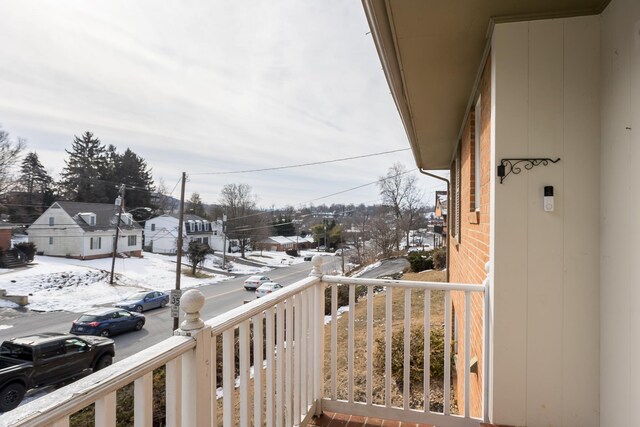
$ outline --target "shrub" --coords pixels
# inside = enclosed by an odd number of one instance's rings
[[[412,326],[410,336],[410,380],[412,384],[419,385],[423,383],[424,373],[424,328],[421,324],[420,326]],[[430,378],[437,380],[442,379],[444,375],[444,351],[445,347],[444,338],[444,329],[440,327],[432,327],[430,333]],[[404,378],[404,327],[393,332],[391,346],[391,377],[402,390]],[[384,338],[377,338],[375,341],[374,360],[374,368],[378,374],[384,375],[385,369],[385,342]],[[451,354],[453,357],[453,350]]]
[[[349,304],[349,286],[339,284],[337,287],[338,290],[337,295],[337,307],[348,306]],[[331,315],[331,286],[327,286],[325,289],[325,315]],[[363,285],[357,285],[355,289],[355,303],[363,296],[367,294],[367,286]]]
[[[407,260],[409,261],[411,270],[413,272],[419,272],[433,269],[434,267],[432,256],[432,251],[421,251],[417,252],[412,252],[407,255]]]
[[[33,261],[35,253],[36,253],[36,247],[34,243],[32,242],[23,242],[15,245],[13,246],[17,249],[25,254],[29,262]]]
[[[446,268],[446,249],[444,248],[438,248],[432,251],[433,268],[437,270],[442,270]]]

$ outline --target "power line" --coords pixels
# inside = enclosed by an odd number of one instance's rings
[[[270,171],[294,168],[317,165],[340,162],[345,161],[376,156],[405,151],[410,150],[410,148],[404,148],[406,149],[401,149],[382,152],[350,157],[341,158],[330,160],[314,162],[284,166],[255,169],[234,171],[222,172],[212,172],[194,173],[190,175],[218,175],[241,174],[246,173]]]

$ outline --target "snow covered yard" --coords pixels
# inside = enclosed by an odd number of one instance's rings
[[[10,294],[29,296],[29,309],[33,310],[48,311],[63,310],[75,312],[83,312],[95,306],[113,303],[136,291],[145,289],[168,290],[175,288],[175,257],[144,253],[144,258],[116,258],[114,284],[109,284],[112,258],[85,261],[36,255],[35,261],[26,268],[16,270],[0,269],[0,289],[4,289]],[[221,274],[209,273],[210,278],[193,278],[183,275],[181,279],[181,288],[186,288],[214,283],[229,279],[229,277]],[[1,306],[8,307],[16,307],[13,303],[3,302]],[[248,275],[255,269],[249,267]]]

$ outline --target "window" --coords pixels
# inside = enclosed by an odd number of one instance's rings
[[[191,220],[188,221],[189,227],[189,231],[193,232],[194,230],[195,232],[195,225],[193,221]]]
[[[49,237],[49,245],[53,245],[53,237]]]
[[[202,231],[203,229],[203,225],[201,221],[197,221],[197,229],[198,231]]]
[[[204,221],[203,225],[204,229],[204,231],[209,231],[209,223],[208,221]]]
[[[101,249],[101,237],[91,237],[90,240],[90,249],[94,250],[95,249]]]
[[[480,210],[481,174],[481,160],[480,156],[481,130],[481,98],[479,95],[475,108],[474,120],[475,124],[474,128],[474,153],[475,157],[474,168],[474,202],[471,207],[473,210]]]
[[[137,243],[137,236],[135,235],[131,235],[129,236],[128,237],[128,246],[135,246]]]
[[[208,237],[204,237],[202,240],[202,244],[203,243],[208,245],[209,244],[209,240]]]
[[[155,231],[156,227],[156,224],[154,223],[152,224],[151,225],[151,231]]]
[[[216,236],[218,235],[218,230],[213,230],[213,235]]]
[[[91,226],[95,226],[96,224],[96,217],[92,215],[90,218],[90,224]]]
[[[88,344],[81,340],[76,338],[71,338],[73,339],[68,339],[64,341],[64,346],[67,353],[76,353],[83,352],[88,350]]]
[[[55,224],[55,222],[54,217],[49,217],[49,226],[54,226]]]

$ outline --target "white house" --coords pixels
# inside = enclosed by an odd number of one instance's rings
[[[112,204],[87,203],[64,201],[56,201],[28,229],[29,241],[35,244],[38,252],[50,256],[62,256],[81,259],[92,259],[112,256],[118,213],[118,207]],[[123,213],[121,217],[117,252],[131,256],[141,256],[142,234],[142,229],[132,218],[129,214]]]
[[[176,253],[178,234],[179,214],[165,214],[160,216],[147,220],[145,224],[145,248],[153,253],[172,254]],[[224,243],[224,237],[221,220],[212,222],[195,215],[188,214],[184,215],[183,232],[183,251],[187,248],[190,241],[196,241],[207,244],[214,250],[219,251],[223,251]]]

